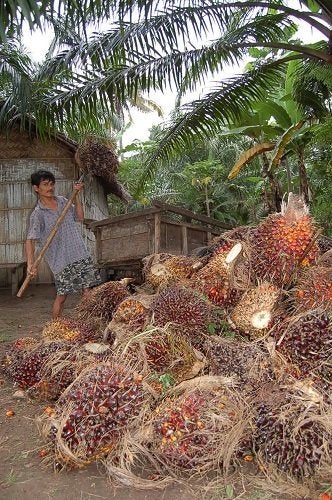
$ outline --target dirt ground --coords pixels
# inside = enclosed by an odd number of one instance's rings
[[[41,415],[46,405],[24,399],[15,399],[13,395],[17,389],[11,382],[3,378],[0,373],[0,500],[94,500],[115,498],[119,500],[160,500],[164,498],[168,500],[187,500],[195,498],[195,495],[178,486],[167,488],[163,491],[144,491],[115,487],[107,480],[103,471],[95,465],[81,471],[56,473],[44,466],[38,452],[44,447],[36,423],[36,418]],[[42,325],[50,319],[50,309],[54,294],[53,287],[41,285],[30,286],[21,299],[10,296],[10,290],[0,290],[0,359],[9,342],[25,335],[39,337]],[[65,314],[69,315],[79,298],[73,296],[68,299]],[[12,418],[5,417],[8,410],[13,410],[16,414]]]

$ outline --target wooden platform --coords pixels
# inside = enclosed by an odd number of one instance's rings
[[[124,273],[139,270],[142,258],[153,253],[164,253],[188,255],[197,248],[208,245],[214,237],[218,236],[224,231],[232,227],[220,221],[173,205],[155,202],[152,207],[139,211],[113,217],[89,224],[89,228],[94,232],[96,239],[97,261],[99,268],[118,270]]]
[[[21,262],[17,263],[0,263],[0,269],[4,269],[10,271],[11,281],[11,292],[13,296],[17,293],[25,277],[26,273],[26,266],[27,268],[26,262]]]

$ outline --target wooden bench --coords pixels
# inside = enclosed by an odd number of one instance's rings
[[[15,296],[19,289],[25,277],[26,273],[26,269],[27,265],[26,262],[20,262],[18,263],[1,263],[0,265],[0,269],[10,270],[11,271],[10,276],[11,274],[11,292],[13,296]]]

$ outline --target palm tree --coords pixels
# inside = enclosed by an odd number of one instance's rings
[[[162,111],[158,104],[148,99],[137,92],[135,100],[129,96],[121,103],[116,96],[109,96],[107,101],[96,98],[86,106],[77,109],[68,101],[63,107],[57,102],[47,102],[47,97],[56,95],[57,89],[70,88],[70,83],[74,77],[72,71],[68,69],[52,74],[46,74],[43,63],[37,64],[33,62],[20,42],[18,38],[8,38],[5,43],[0,44],[0,128],[9,128],[13,125],[19,124],[24,128],[33,124],[34,130],[42,137],[48,135],[53,131],[62,132],[79,142],[86,135],[92,133],[100,137],[107,137],[116,133],[121,134],[127,125],[128,119],[130,124],[130,108],[135,107],[145,113],[155,111],[162,117]],[[112,107],[108,104],[112,98]]]
[[[265,98],[266,91],[283,76],[290,62],[301,62],[307,74],[315,75],[308,86],[313,89],[322,84],[330,92],[332,49],[330,0],[299,0],[299,9],[290,8],[285,1],[255,1],[244,0],[221,2],[217,0],[188,0],[185,4],[180,0],[115,0],[111,2],[87,0],[79,11],[74,13],[69,0],[59,0],[59,10],[55,9],[55,2],[41,3],[39,18],[26,0],[15,0],[4,4],[23,8],[13,14],[2,17],[6,27],[11,26],[18,14],[40,24],[42,16],[49,22],[59,23],[59,12],[63,14],[67,28],[75,18],[81,33],[89,20],[102,19],[111,13],[116,22],[108,30],[91,36],[73,37],[70,46],[63,48],[44,64],[41,76],[56,84],[43,91],[42,116],[46,124],[61,123],[65,120],[74,120],[78,114],[84,116],[87,121],[95,119],[97,108],[104,113],[114,113],[130,99],[136,99],[138,93],[155,89],[166,90],[170,87],[182,93],[195,90],[201,84],[208,90],[211,78],[216,78],[227,64],[243,61],[254,48],[266,49],[266,57],[244,74],[219,82],[201,98],[181,107],[175,117],[161,135],[157,150],[152,153],[147,164],[147,173],[151,173],[157,164],[168,162],[174,153],[181,154],[196,136],[203,138],[218,133],[221,127],[238,119],[256,102]],[[312,28],[321,35],[321,41],[307,45],[294,38],[295,21],[300,21],[308,28]],[[298,95],[303,95],[303,85],[298,88]],[[56,82],[59,73],[62,77]]]
[[[128,97],[135,97],[139,91],[148,91],[158,89],[165,91],[170,87],[182,93],[195,90],[199,84],[209,88],[209,79],[218,76],[226,64],[243,61],[253,48],[266,49],[266,57],[244,74],[219,82],[201,98],[182,106],[169,125],[161,134],[158,147],[147,163],[147,174],[159,163],[168,162],[174,153],[182,153],[197,135],[202,138],[216,134],[226,123],[232,123],[251,108],[253,102],[264,99],[267,89],[276,84],[286,72],[290,62],[298,62],[303,74],[313,77],[297,88],[299,106],[306,86],[313,91],[318,87],[324,87],[325,94],[330,92],[332,55],[331,21],[332,17],[329,0],[317,2],[309,0],[299,2],[299,9],[290,8],[284,1],[252,1],[244,0],[223,2],[210,0],[190,0],[186,3],[151,0],[146,2],[117,0],[111,3],[117,22],[107,31],[73,43],[50,59],[43,69],[49,77],[59,72],[72,70],[70,80],[45,97],[47,103],[71,113],[90,107],[92,113],[97,98],[105,109],[111,107],[113,111],[118,104],[122,105]],[[305,44],[295,38],[296,21],[300,21],[321,34],[321,41],[311,44]]]

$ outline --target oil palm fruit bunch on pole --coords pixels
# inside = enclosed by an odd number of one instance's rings
[[[267,280],[280,287],[289,284],[296,272],[315,263],[319,255],[319,249],[315,240],[316,234],[316,229],[305,204],[299,196],[290,193],[287,205],[284,205],[281,213],[271,214],[251,232],[250,240],[252,247],[252,264],[253,270],[257,278],[263,280]]]
[[[83,172],[94,175],[101,178],[107,192],[115,195],[127,203],[132,200],[131,196],[119,182],[116,177],[119,169],[119,161],[114,146],[110,143],[105,143],[92,136],[88,136],[82,144],[77,149],[75,157],[76,161]]]
[[[135,421],[139,420],[139,415],[146,404],[145,396],[142,384],[142,377],[135,373],[128,367],[107,363],[99,363],[86,368],[75,381],[63,392],[54,409],[54,415],[45,424],[43,430],[53,448],[55,462],[67,468],[81,467],[110,453],[121,437]]]

